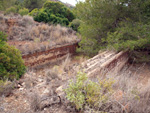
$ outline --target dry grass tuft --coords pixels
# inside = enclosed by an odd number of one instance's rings
[[[147,78],[147,75],[145,79],[144,75],[140,72],[144,72],[141,70],[144,70],[145,66],[146,65],[142,65],[138,67],[134,66],[136,65],[131,66],[128,65],[122,69],[121,72],[118,73],[117,71],[119,67],[118,67],[112,71],[104,69],[102,73],[97,73],[98,78],[95,77],[91,78],[90,79],[95,82],[98,82],[99,79],[104,80],[111,79],[115,81],[115,82],[112,87],[113,89],[113,93],[109,98],[109,99],[106,104],[105,102],[104,104],[100,103],[100,106],[102,106],[98,109],[88,108],[86,105],[85,110],[85,112],[93,111],[94,112],[98,112],[103,111],[103,112],[122,113],[149,113],[150,109],[150,87],[149,78]],[[149,79],[148,82],[147,79],[148,79]],[[146,79],[146,82],[145,80]]]
[[[76,32],[69,28],[63,27],[59,25],[50,25],[42,23],[38,23],[34,21],[32,17],[28,16],[19,17],[21,16],[12,17],[1,15],[0,16],[0,21],[2,20],[4,21],[0,22],[0,30],[1,30],[8,33],[8,39],[9,41],[20,42],[24,41],[25,42],[29,42],[27,43],[15,44],[16,47],[21,50],[22,54],[27,54],[34,53],[38,51],[45,51],[45,49],[49,49],[55,46],[60,45],[72,44],[78,42],[79,40],[76,35]],[[6,22],[9,20],[11,20],[10,24]]]
[[[13,90],[15,86],[15,80],[14,82],[6,81],[5,82],[1,81],[0,82],[0,96],[5,96],[6,97],[11,95]]]
[[[32,108],[29,108],[35,112],[41,111],[40,110],[40,100],[41,102],[39,95],[35,93],[34,92],[31,96],[30,101],[30,107]]]
[[[141,66],[135,71],[132,70],[136,67],[132,66],[130,67],[126,67],[119,73],[108,73],[106,77],[106,78],[110,78],[114,80],[115,80],[115,84],[113,86],[114,92],[115,90],[113,97],[110,101],[113,102],[112,106],[113,106],[112,110],[115,112],[124,113],[122,112],[131,113],[144,113],[144,112],[148,113],[150,110],[150,102],[149,104],[150,96],[150,92],[149,87],[150,89],[150,85],[149,83],[145,85],[144,83],[143,85],[143,79],[145,79],[141,76],[140,71],[143,70],[144,66]],[[114,106],[114,102],[117,103],[117,105],[121,107],[118,107]]]

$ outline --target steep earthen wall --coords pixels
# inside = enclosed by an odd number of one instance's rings
[[[76,42],[75,44],[69,45],[64,46],[51,49],[47,50],[48,51],[37,52],[33,54],[30,54],[22,56],[23,60],[24,58],[25,64],[25,65],[31,67],[36,65],[40,65],[51,61],[51,60],[56,59],[56,60],[68,54],[75,54],[77,45],[78,45]]]
[[[26,54],[27,55],[22,54],[22,59],[23,57],[26,66],[31,67],[42,65],[46,63],[50,62],[55,59],[55,60],[59,59],[58,60],[64,57],[65,55],[70,54],[74,54],[76,50],[76,48],[78,45],[78,41],[74,41],[76,42],[69,43],[65,45],[55,45],[55,46],[48,49],[47,47],[47,49],[42,51],[43,50],[41,50],[31,53],[30,52]],[[12,31],[11,31],[14,26],[18,26],[18,20],[14,18],[8,18],[10,19],[5,18],[7,19],[3,19],[3,22],[6,26],[7,24],[7,31],[6,31],[8,35],[11,34]],[[7,42],[11,45],[16,46],[19,50],[20,48],[20,47],[25,45],[26,44],[31,44],[31,45],[36,42],[30,41],[22,41],[10,40]],[[42,43],[43,42],[39,43],[42,44]]]

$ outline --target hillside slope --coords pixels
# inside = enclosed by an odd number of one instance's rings
[[[0,16],[0,30],[6,32],[8,36],[7,38],[9,44],[14,46],[20,50],[27,66],[31,66],[39,64],[48,62],[49,60],[47,59],[54,59],[58,57],[61,57],[69,53],[71,54],[76,52],[75,51],[77,46],[77,44],[80,40],[77,36],[75,31],[74,31],[70,28],[63,27],[59,25],[53,26],[55,25],[50,25],[42,23],[35,22],[32,17],[26,16],[22,17],[20,16],[12,17],[1,15]]]

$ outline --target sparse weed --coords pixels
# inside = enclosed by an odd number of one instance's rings
[[[0,96],[9,96],[12,92],[13,88],[14,90],[15,82],[5,81],[4,81],[0,80]]]

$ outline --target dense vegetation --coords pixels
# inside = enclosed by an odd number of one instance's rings
[[[31,11],[36,8],[41,8],[43,4],[46,0],[22,0],[23,2],[24,7],[30,10]]]
[[[47,3],[46,1],[41,9],[37,9],[37,8],[31,11],[29,15],[33,16],[35,21],[48,23],[53,24],[58,24],[65,25],[65,26],[69,25],[69,21],[70,23],[75,17],[69,8],[68,8],[64,5],[62,3],[58,2],[47,1]]]
[[[79,27],[82,22],[82,21],[78,19],[74,19],[69,25],[69,28],[70,26],[73,30],[78,31]]]
[[[25,68],[24,63],[21,56],[20,51],[15,48],[16,47],[10,46],[6,43],[7,38],[6,40],[6,35],[2,32],[0,32],[0,80],[5,80],[7,79],[12,80],[20,78],[22,74],[23,75],[25,72]]]
[[[150,1],[146,0],[94,0],[87,0],[84,2],[80,2],[76,5],[76,9],[75,12],[78,18],[82,20],[83,22],[81,25],[79,30],[82,36],[83,37],[84,37],[81,43],[83,42],[85,43],[81,45],[82,51],[86,51],[88,47],[91,51],[94,51],[96,46],[97,47],[102,48],[114,48],[120,51],[121,50],[128,50],[132,51],[141,49],[146,48],[149,44],[150,46],[150,32],[148,32],[150,28],[150,22],[149,24],[150,16]],[[90,44],[89,42],[90,39]]]
[[[7,1],[0,0],[0,10],[6,11],[5,12],[5,14],[11,14],[9,13],[24,15],[30,14],[28,15],[33,16],[34,20],[39,22],[43,22],[51,24],[60,24],[64,26],[68,26],[70,22],[72,22],[73,19],[75,19],[75,17],[70,8],[65,5],[59,1],[55,2],[48,0],[10,0],[10,3],[9,1],[5,0]],[[7,3],[9,2],[9,4]]]
[[[0,0],[0,10],[5,10],[10,7],[15,5],[16,0]]]

